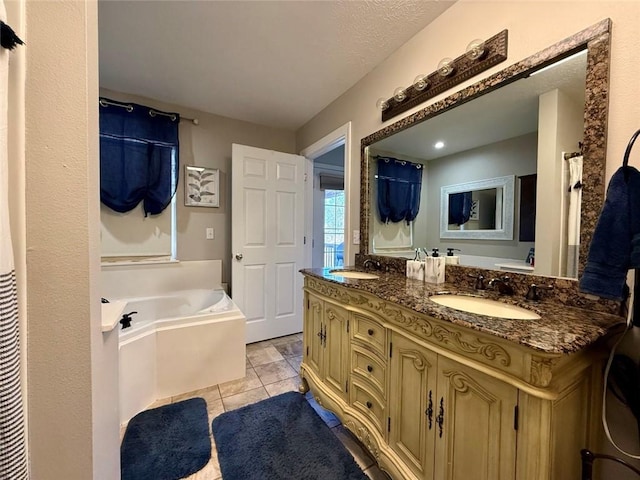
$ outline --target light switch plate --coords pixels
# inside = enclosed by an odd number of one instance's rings
[[[355,245],[359,245],[360,243],[360,231],[358,230],[353,230],[353,242],[351,242]]]
[[[206,227],[206,239],[210,239],[210,240],[214,239],[214,230],[212,227],[208,227],[207,229]]]

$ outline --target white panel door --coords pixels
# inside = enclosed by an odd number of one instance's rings
[[[232,297],[247,318],[247,343],[259,341],[302,331],[302,276],[299,271],[304,265],[304,201],[306,160],[302,156],[271,151],[233,143],[232,161]]]

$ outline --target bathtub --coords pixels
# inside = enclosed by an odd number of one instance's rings
[[[133,312],[131,327],[119,330],[119,362],[120,418],[122,424],[155,401],[243,377],[245,373],[245,317],[232,300],[222,289],[194,289],[149,296],[123,298],[117,299],[126,301],[125,313]]]

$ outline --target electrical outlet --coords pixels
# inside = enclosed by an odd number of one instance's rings
[[[208,227],[207,229],[206,227],[206,239],[212,240],[213,238],[214,240],[214,230],[212,227]]]
[[[353,230],[353,242],[351,242],[355,245],[359,245],[360,243],[360,231],[358,230]]]

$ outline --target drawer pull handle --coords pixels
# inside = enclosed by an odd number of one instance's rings
[[[431,430],[432,426],[433,406],[432,396],[432,392],[430,389],[429,394],[428,406],[425,412],[427,416],[428,422],[428,429]]]
[[[367,365],[367,370],[370,374],[373,370],[373,367],[371,365]]]
[[[373,336],[374,334],[374,330],[372,329],[368,329],[368,335]]]
[[[441,397],[440,406],[440,410],[438,415],[436,418],[436,423],[438,423],[439,429],[439,437],[442,438],[443,432],[444,416],[444,412],[443,397]]]
[[[367,408],[371,409],[373,405],[371,401],[367,401],[366,404]]]

